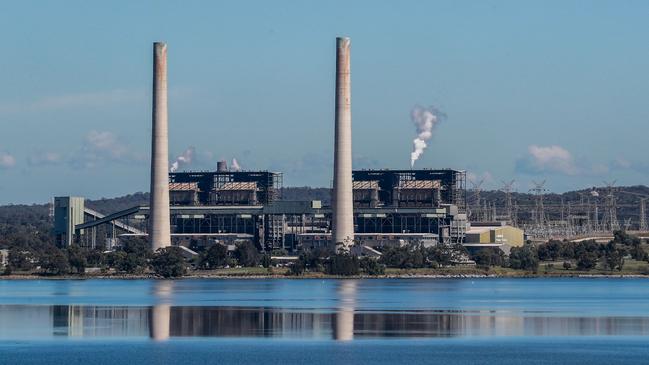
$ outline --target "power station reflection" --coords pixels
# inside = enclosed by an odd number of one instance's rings
[[[47,338],[62,336],[75,337],[150,338],[157,341],[181,337],[252,337],[350,340],[364,338],[394,337],[413,338],[472,336],[561,336],[606,335],[649,336],[649,317],[571,317],[540,315],[530,316],[508,312],[502,313],[487,311],[464,312],[460,311],[364,311],[354,307],[352,302],[341,300],[341,306],[333,310],[319,310],[255,307],[220,307],[156,305],[148,307],[55,305],[49,306],[0,305],[0,339]],[[347,284],[340,288],[341,293],[354,292],[354,284]]]
[[[500,336],[649,336],[649,316],[569,316],[551,312],[531,313],[509,309],[501,311],[481,310],[462,311],[458,310],[369,310],[358,306],[358,282],[354,280],[338,281],[335,291],[335,303],[332,308],[290,308],[255,306],[190,306],[176,305],[179,300],[179,282],[157,281],[152,290],[153,306],[41,305],[0,305],[0,339],[50,338],[63,336],[72,337],[150,338],[156,342],[181,337],[253,337],[319,339],[333,339],[337,341],[349,341],[359,338],[399,337],[412,338],[475,336],[487,337]]]

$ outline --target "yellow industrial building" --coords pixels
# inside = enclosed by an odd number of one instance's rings
[[[471,223],[471,226],[467,229],[465,239],[465,246],[477,248],[482,247],[499,247],[508,254],[510,247],[518,247],[523,246],[525,241],[524,236],[524,231],[518,228],[502,224],[494,223]]]

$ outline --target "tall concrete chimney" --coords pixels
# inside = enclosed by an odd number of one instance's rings
[[[332,210],[332,239],[337,252],[348,252],[354,240],[353,205],[352,174],[352,151],[351,108],[350,54],[350,39],[345,37],[339,37],[335,40],[337,45],[336,70],[335,122],[334,166]]]
[[[168,125],[167,102],[167,44],[156,41],[153,48],[153,81],[152,136],[151,175],[149,225],[149,238],[151,247],[154,252],[160,248],[171,246],[170,223],[168,164]]]

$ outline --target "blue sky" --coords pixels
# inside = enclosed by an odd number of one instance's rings
[[[644,1],[230,1],[3,1],[0,6],[0,203],[43,202],[56,195],[79,195],[95,198],[148,190],[148,156],[150,145],[151,45],[160,39],[169,45],[170,125],[170,161],[191,147],[194,155],[187,169],[211,169],[219,159],[237,159],[244,169],[270,169],[284,172],[284,185],[330,186],[332,158],[334,61],[335,37],[343,34],[352,37],[352,91],[354,168],[407,168],[416,130],[410,115],[415,106],[433,106],[447,115],[436,127],[416,167],[467,169],[474,180],[485,179],[485,188],[499,188],[501,180],[517,179],[516,190],[528,191],[532,180],[547,180],[547,189],[561,191],[601,184],[603,180],[617,180],[617,184],[644,184],[649,176],[649,163],[644,153],[647,133],[649,84],[648,2]]]

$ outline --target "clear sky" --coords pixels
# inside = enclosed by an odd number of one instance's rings
[[[189,148],[193,148],[192,163],[180,169],[213,169],[217,160],[236,158],[244,169],[270,169],[284,172],[284,186],[330,186],[332,167],[335,37],[343,34],[352,38],[353,151],[355,168],[407,168],[417,132],[410,115],[415,106],[434,107],[447,115],[433,130],[433,136],[415,167],[467,169],[472,179],[485,181],[485,188],[498,188],[503,180],[517,179],[516,190],[528,191],[532,180],[547,180],[547,189],[561,191],[602,184],[603,180],[617,180],[618,184],[645,184],[649,176],[649,163],[645,154],[649,126],[649,41],[649,2],[645,1],[91,1],[20,1],[0,2],[0,203],[43,202],[56,195],[78,195],[97,198],[148,190],[149,169],[152,41],[167,41],[169,49],[170,162]]]

